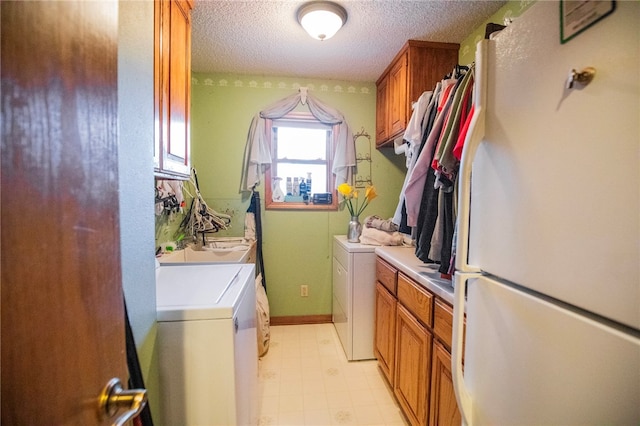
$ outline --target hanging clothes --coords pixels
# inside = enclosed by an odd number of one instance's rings
[[[255,223],[256,258],[256,275],[262,274],[262,284],[266,291],[266,281],[264,269],[264,265],[262,247],[262,235],[261,210],[260,195],[258,191],[252,191],[252,195],[249,207],[247,212],[253,215]]]
[[[435,241],[433,240],[439,212],[438,208],[440,192],[436,189],[435,182],[436,175],[432,172],[428,172],[425,177],[425,182],[421,196],[420,203],[421,207],[418,211],[415,227],[414,236],[416,248],[416,256],[425,263],[432,263],[440,261],[439,256],[430,257],[432,242],[436,245],[439,240],[437,233]],[[432,144],[429,148],[430,152],[426,153],[429,158],[433,158],[436,144]]]
[[[412,171],[405,188],[405,199],[407,215],[407,225],[413,227],[417,225],[421,204],[421,196],[425,186],[425,182],[429,173],[435,147],[443,125],[443,123],[451,103],[451,92],[457,82],[455,79],[442,80],[442,87],[441,99],[438,104],[437,111],[437,115],[433,127]]]
[[[441,211],[442,219],[441,223],[442,241],[442,245],[440,251],[440,266],[439,271],[442,274],[448,274],[450,262],[455,224],[454,209],[454,204],[455,200],[453,191],[451,192],[441,192],[443,197],[441,205]]]
[[[125,327],[126,351],[127,366],[129,375],[128,382],[128,389],[146,389],[142,372],[140,365],[134,338],[130,322],[126,305],[124,301]],[[133,424],[136,426],[153,426],[153,421],[151,413],[149,400],[147,401],[141,412],[133,420]]]
[[[466,138],[474,113],[475,107],[472,105],[465,120],[465,121],[453,151],[455,157],[459,162],[461,159],[463,150]]]
[[[473,71],[469,70],[459,79],[453,91],[450,104],[437,144],[431,164],[432,170],[430,174],[434,175],[434,190],[438,193],[437,200],[430,187],[425,186],[422,200],[421,211],[422,215],[416,226],[416,256],[425,262],[435,262],[440,263],[440,272],[448,277],[451,258],[456,217],[455,198],[455,187],[459,161],[453,156],[453,149],[459,137],[462,119],[467,117],[471,104],[471,93],[473,86]],[[437,215],[435,221],[433,215]]]
[[[454,252],[455,225],[457,212],[456,205],[456,182],[459,163],[459,153],[463,144],[472,114],[472,102],[474,79],[474,65],[470,67],[456,66],[453,72],[437,84],[429,104],[422,115],[416,115],[415,119],[421,118],[421,143],[416,154],[416,139],[417,121],[410,121],[409,132],[405,132],[405,139],[411,138],[414,145],[407,141],[407,173],[393,220],[404,233],[403,226],[409,228],[416,246],[415,255],[425,263],[440,263],[440,272],[444,275],[450,273],[450,267]]]
[[[428,114],[425,118],[422,131],[423,132],[421,144],[419,148],[419,156],[423,149],[428,137],[434,125],[438,113],[439,107],[438,100],[441,94],[441,82],[438,82],[435,91],[433,101],[434,99],[433,107],[429,109]],[[414,242],[417,238],[417,231],[415,227],[409,227],[407,223],[407,219],[406,202],[403,196],[403,201],[401,213],[402,215],[400,228],[400,232],[406,233],[411,235]],[[425,200],[421,199],[421,205],[425,205]],[[432,159],[433,153],[432,152],[427,155]],[[425,183],[427,185],[431,184],[428,179]],[[410,176],[409,171],[406,179]],[[421,218],[418,218],[418,222],[420,222]]]
[[[264,266],[262,248],[262,232],[260,198],[258,191],[253,191],[250,204],[245,217],[245,239],[254,240],[256,245],[256,277],[254,282],[256,294],[256,318],[257,324],[256,328],[258,352],[259,357],[263,356],[268,352],[270,340],[270,312],[269,303],[266,291],[266,281],[264,277]]]
[[[438,84],[433,92],[425,92],[422,94],[414,108],[410,123],[403,137],[406,146],[404,152],[406,159],[406,163],[407,171],[399,197],[399,201],[392,220],[397,225],[402,225],[404,214],[406,217],[405,198],[405,189],[412,170],[413,170],[423,144],[424,124],[428,119],[431,112],[435,107],[440,85]]]
[[[422,139],[422,125],[424,118],[427,113],[427,110],[431,104],[431,100],[433,96],[434,91],[424,91],[417,101],[412,105],[413,111],[406,129],[403,135],[403,139],[404,141],[413,145],[419,145]]]
[[[451,180],[457,171],[459,161],[453,156],[453,150],[457,141],[460,129],[463,124],[463,117],[466,117],[471,106],[471,93],[473,88],[474,76],[473,68],[465,74],[456,90],[448,116],[446,121],[446,125],[439,143],[438,150],[432,164],[433,169],[446,174]]]

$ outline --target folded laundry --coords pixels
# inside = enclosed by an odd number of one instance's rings
[[[396,231],[392,232],[388,231],[385,231],[373,228],[369,228],[365,226],[362,231],[360,238],[360,242],[363,244],[385,246],[398,246],[403,245],[403,235]]]
[[[365,218],[364,225],[365,228],[373,228],[385,231],[391,232],[398,231],[398,226],[389,219],[385,220],[380,217],[376,215],[372,215]]]

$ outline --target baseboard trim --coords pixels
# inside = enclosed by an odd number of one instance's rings
[[[332,323],[332,314],[325,314],[323,315],[312,315],[292,316],[270,317],[270,325],[290,325],[309,324],[313,324]]]

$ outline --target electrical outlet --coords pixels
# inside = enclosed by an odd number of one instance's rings
[[[308,297],[308,285],[301,285],[300,288],[300,296],[303,297]]]

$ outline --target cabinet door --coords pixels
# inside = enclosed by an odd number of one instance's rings
[[[155,47],[156,51],[154,77],[155,83],[155,115],[156,115],[154,164],[158,177],[187,178],[190,174],[190,103],[191,81],[191,2],[183,0],[165,0],[155,2],[156,26]]]
[[[400,57],[396,63],[391,69],[389,73],[389,111],[388,136],[393,137],[402,132],[406,129],[407,117],[407,54]]]
[[[191,74],[191,28],[189,3],[183,1],[171,0],[170,25],[171,30],[169,60],[169,100],[168,123],[168,138],[165,149],[165,160],[162,167],[166,170],[189,175],[190,108]]]
[[[394,393],[406,416],[414,426],[427,424],[427,409],[429,402],[430,384],[429,386],[432,340],[432,334],[416,320],[400,303],[397,308],[395,376]]]
[[[389,80],[388,76],[378,83],[377,87],[376,110],[376,146],[379,146],[385,142],[386,142],[388,136],[389,106],[388,100]]]
[[[395,297],[392,295],[378,282],[376,285],[376,301],[375,334],[374,351],[380,367],[390,384],[393,386],[394,380],[394,374],[396,318],[396,313],[397,305]]]
[[[430,413],[429,426],[459,426],[461,423],[461,415],[458,408],[452,380],[451,367],[451,355],[441,344],[435,343],[434,348],[432,368],[431,391]]]
[[[161,169],[161,159],[163,151],[162,144],[166,137],[163,133],[164,129],[164,122],[163,99],[167,96],[164,92],[164,88],[168,86],[163,81],[164,76],[169,73],[165,65],[163,47],[165,41],[168,37],[168,32],[163,25],[163,16],[168,13],[168,9],[163,2],[155,1],[154,4],[154,116],[155,120],[154,129],[154,169],[157,174]],[[166,49],[168,55],[168,46]]]

